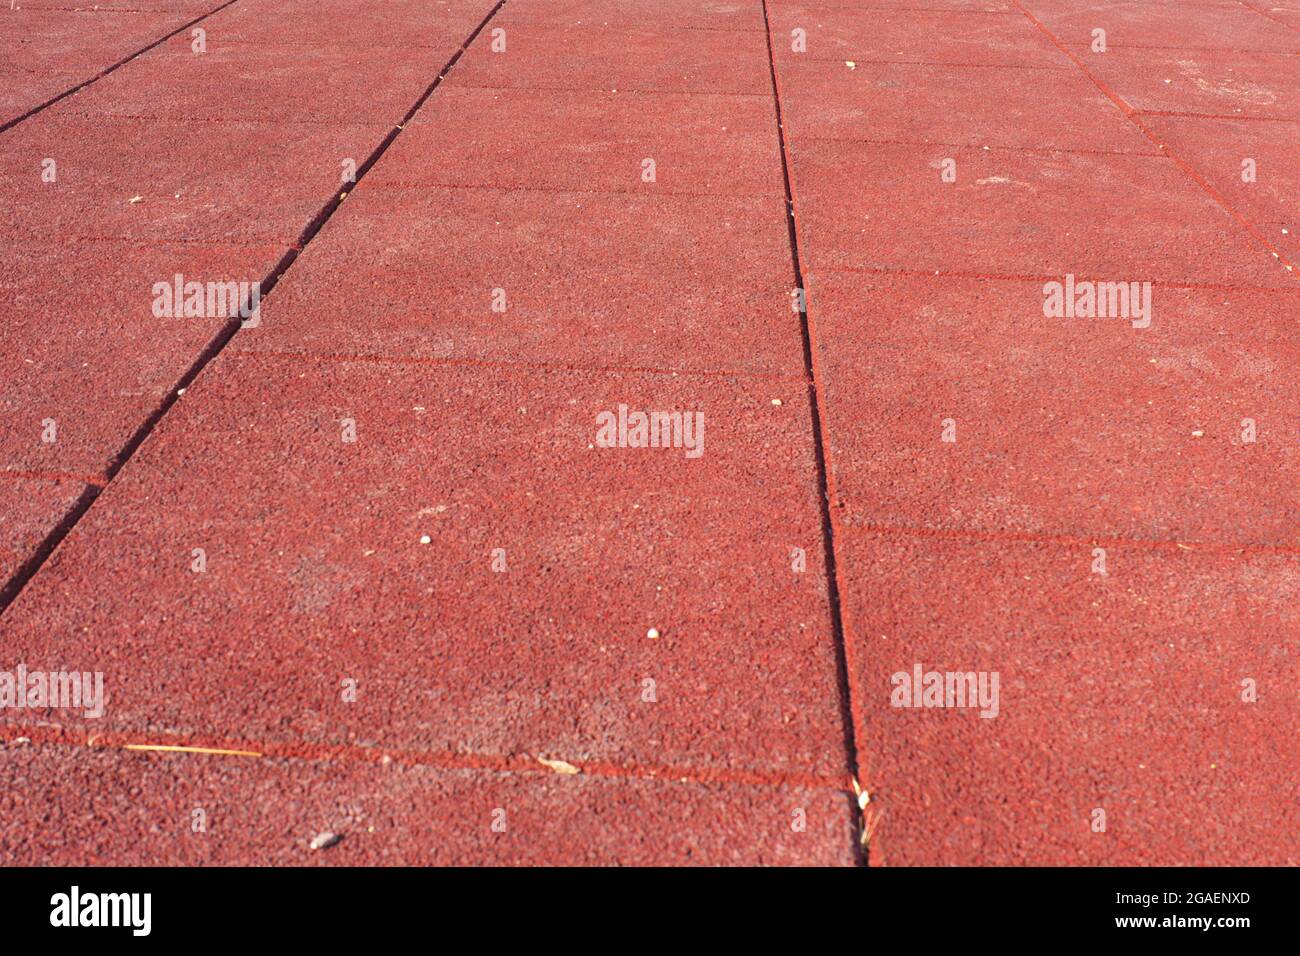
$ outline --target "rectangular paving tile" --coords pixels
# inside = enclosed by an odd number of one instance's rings
[[[99,13],[110,12],[128,13],[139,12],[155,12],[188,14],[187,19],[192,19],[221,6],[222,0],[104,0],[90,5]],[[77,6],[78,0],[22,0],[21,9],[29,11],[44,10],[66,11]]]
[[[511,0],[502,12],[503,22],[540,23],[564,27],[591,26],[633,30],[644,27],[647,23],[667,25],[679,29],[744,30],[761,32],[765,30],[761,5],[740,0]]]
[[[1020,12],[1010,0],[768,0],[769,8],[796,7],[829,11],[857,10],[950,11],[976,14],[997,13],[1021,16]]]
[[[803,60],[860,61],[919,62],[923,63],[1062,68],[1072,66],[1058,48],[1025,17],[975,16],[957,11],[894,9],[870,9],[866,2],[863,9],[825,9],[815,5],[781,4],[770,11],[773,50],[781,64]]]
[[[76,71],[88,78],[172,32],[194,17],[176,12],[142,12],[120,13],[85,10],[32,10],[24,4],[22,9],[5,11],[0,20],[0,61],[11,68],[32,71]]]
[[[901,64],[857,63],[852,71],[842,63],[801,61],[780,66],[783,118],[793,138],[848,139],[1133,153],[1156,153],[1156,146],[1079,70],[1031,70],[1015,68],[971,68]]]
[[[432,359],[525,361],[594,367],[627,367],[804,375],[801,325],[790,296],[794,285],[783,197],[632,196],[516,190],[373,187],[367,182],[348,200],[294,266],[265,307],[262,325],[239,337],[233,348]]]
[[[1262,223],[1259,227],[1262,233],[1294,267],[1294,271],[1300,272],[1300,219],[1294,216],[1284,222]]]
[[[1166,111],[1235,117],[1258,117],[1293,121],[1300,112],[1300,55],[1246,52],[1149,50],[1117,47],[1102,55],[1080,55],[1089,71],[1133,108],[1144,111]]]
[[[191,244],[141,246],[109,242],[7,241],[0,256],[0,382],[0,468],[44,470],[100,475],[229,320],[218,314],[166,316],[166,294],[154,290],[158,282],[174,287],[176,275],[203,284],[203,311],[207,313],[207,282],[258,282],[269,273],[283,251],[277,247],[208,246]]]
[[[1175,154],[1187,162],[1217,190],[1234,208],[1253,221],[1269,222],[1293,219],[1300,209],[1300,122],[1279,122],[1163,116],[1150,116],[1142,119]]]
[[[1082,45],[1090,50],[1094,40],[1093,30],[1104,29],[1107,49],[1118,47],[1167,48],[1182,51],[1205,50],[1300,52],[1300,34],[1294,34],[1236,2],[1200,3],[1199,16],[1189,16],[1185,4],[1141,2],[1137,0],[1078,3],[1063,3],[1058,0],[1030,0],[1024,4],[1041,23],[1064,43]]]
[[[1239,222],[1170,160],[1146,156],[1041,153],[803,140],[792,147],[796,203],[805,268],[893,268],[923,271],[956,271],[1003,275],[1094,275],[1115,281],[1136,279],[1236,286],[1293,286],[1295,280]],[[943,182],[944,159],[955,160],[955,182]]]
[[[319,49],[341,46],[422,48],[431,47],[449,51],[459,47],[494,6],[493,0],[459,0],[455,3],[413,0],[386,0],[380,5],[359,5],[351,0],[241,0],[204,22],[210,45],[232,42],[281,46],[301,46]]]
[[[0,124],[14,120],[84,81],[84,74],[77,72],[49,72],[35,73],[26,71],[5,69],[0,63]]]
[[[850,799],[830,791],[548,774],[524,774],[295,759],[250,759],[134,753],[94,748],[9,744],[0,749],[0,856],[15,865],[320,865],[492,866],[617,865],[853,865]],[[327,849],[311,850],[311,840],[328,831],[341,839]]]
[[[71,108],[90,116],[145,116],[170,119],[266,121],[309,123],[398,123],[444,67],[454,50],[425,47],[399,48],[342,46],[321,48],[285,47],[214,40],[203,54],[192,53],[189,36],[175,38],[67,100]]]
[[[776,114],[771,96],[744,96],[546,91],[461,88],[448,85],[431,97],[370,175],[375,184],[526,186],[571,190],[722,195],[784,194]]]
[[[207,368],[0,621],[5,651],[32,669],[56,670],[55,659],[102,671],[113,701],[95,730],[220,735],[252,740],[403,748],[422,752],[508,755],[844,779],[845,751],[821,548],[816,468],[804,395],[769,383],[688,377],[280,361],[225,353]],[[704,415],[704,430],[641,448],[597,433],[620,408]],[[61,712],[61,723],[86,727],[93,721]]]
[[[345,160],[359,166],[388,133],[384,126],[349,124],[310,125],[257,122],[206,122],[166,119],[128,119],[81,116],[61,104],[7,133],[0,142],[0,200],[13,211],[0,232],[58,240],[81,236],[163,241],[294,242],[336,192],[350,187],[344,180]],[[51,159],[53,181],[46,181]]]
[[[1296,3],[1295,0],[1265,0],[1258,2],[1252,0],[1248,5],[1253,9],[1263,12],[1267,18],[1285,27],[1289,27],[1293,30],[1300,31],[1300,3]]]
[[[35,553],[45,539],[69,513],[87,490],[85,483],[72,479],[49,479],[0,473],[0,594],[5,594],[16,573]]]
[[[861,711],[859,744],[878,822],[871,861],[892,865],[1295,865],[1300,858],[1293,769],[1297,760],[1295,671],[1300,625],[1300,559],[1295,556],[1215,556],[1114,547],[1107,552],[1107,575],[1093,574],[1090,551],[1054,545],[855,535],[840,540],[840,572]],[[985,692],[998,674],[997,716],[981,718],[981,708],[905,707],[918,665],[929,672],[985,675]]]
[[[451,85],[501,88],[771,95],[771,78],[766,37],[753,31],[715,31],[675,29],[670,25],[640,27],[636,31],[597,27],[557,27],[544,23],[513,21],[504,16],[491,27],[506,31],[503,51],[493,52],[491,30],[481,34],[447,79]]]
[[[838,513],[843,524],[1075,536],[1107,535],[1228,545],[1293,547],[1300,510],[1300,454],[1290,437],[1300,416],[1300,397],[1293,372],[1300,354],[1293,330],[1300,292],[1238,293],[1152,287],[1149,328],[1133,328],[1138,318],[1044,318],[1044,283],[959,281],[927,277],[818,275],[811,282],[811,305],[825,376],[824,396]]]

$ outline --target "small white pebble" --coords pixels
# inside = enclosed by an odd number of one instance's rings
[[[771,404],[775,406],[782,406],[782,400],[778,398],[771,400]]]
[[[319,850],[328,848],[338,843],[342,838],[338,835],[334,833],[326,831],[315,836],[311,841],[309,845],[312,850]]]
[[[1201,437],[1205,434],[1203,430],[1195,430],[1191,433],[1193,437]]]
[[[537,760],[542,764],[557,773],[564,775],[576,775],[580,772],[579,768],[563,760],[538,757]]]
[[[420,539],[420,543],[426,545],[430,544],[431,540],[430,536],[426,535],[422,535]]]
[[[652,640],[660,638],[660,632],[655,628],[650,628],[646,633],[647,638]]]

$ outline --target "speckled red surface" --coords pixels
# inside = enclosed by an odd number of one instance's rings
[[[1296,205],[1300,14],[1284,3],[1051,0],[467,0],[159,2],[82,11],[34,0],[0,16],[0,388],[0,670],[102,672],[105,715],[69,708],[0,707],[0,864],[740,864],[744,865],[1297,864],[1300,488]],[[179,274],[199,282],[276,280],[256,327],[236,330],[225,316],[158,317],[152,287]],[[1151,284],[1151,321],[1045,317],[1044,285],[1066,279]],[[704,415],[703,445],[604,447],[597,421],[620,409]],[[997,675],[996,708],[898,706],[897,679],[915,670]]]

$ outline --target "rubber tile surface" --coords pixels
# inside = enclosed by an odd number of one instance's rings
[[[226,354],[210,365],[0,621],[8,656],[49,671],[56,659],[104,673],[114,704],[93,729],[405,749],[434,754],[530,755],[565,761],[729,771],[748,779],[844,781],[846,772],[834,649],[820,557],[820,517],[806,401],[795,388],[775,407],[773,384],[690,378],[355,364],[286,362]],[[673,448],[597,446],[598,415],[621,407],[699,415]],[[806,550],[806,572],[793,569],[795,548]],[[92,723],[77,714],[60,714],[65,725]],[[345,701],[350,680],[361,692]]]
[[[816,6],[778,5],[769,12],[775,52],[783,66],[801,59],[864,62],[903,62],[984,66],[1014,66],[1064,69],[1072,67],[1065,55],[1025,17],[973,16],[967,13],[920,9],[879,10],[864,1],[862,9],[823,9]],[[795,38],[794,30],[803,30],[802,37]]]
[[[819,330],[838,521],[851,525],[1074,536],[1105,535],[1240,547],[1296,547],[1295,526],[1300,514],[1300,454],[1289,437],[1300,413],[1294,370],[1300,353],[1294,334],[1300,293],[1244,293],[1152,287],[1148,328],[1134,318],[1044,318],[1044,283],[959,281],[887,276],[833,275],[814,278],[809,305]]]
[[[557,27],[542,23],[512,21],[505,15],[493,21],[492,30],[505,30],[503,51],[493,52],[491,31],[480,35],[447,79],[454,86],[559,90],[771,95],[771,76],[765,37],[753,31],[709,31],[676,29],[668,22],[654,30],[650,24],[635,32],[601,27]],[[575,48],[584,51],[581,59],[573,56]]]
[[[87,490],[87,486],[77,480],[18,477],[0,472],[0,593],[4,593],[23,564],[31,558],[50,532],[55,529]]]
[[[359,165],[388,133],[383,126],[282,124],[241,122],[219,123],[163,119],[95,119],[75,114],[60,104],[12,130],[0,142],[0,198],[12,211],[0,232],[58,240],[74,237],[130,239],[149,242],[196,241],[293,244],[338,189],[346,189],[343,161]],[[54,182],[43,181],[50,159],[56,161]]]
[[[662,368],[804,376],[801,330],[791,297],[794,282],[781,197],[732,198],[611,195],[482,189],[374,188],[364,183],[306,251],[265,306],[262,325],[232,343],[236,349],[449,360],[505,360],[599,367]]]
[[[1292,218],[1285,222],[1273,223],[1263,223],[1260,227],[1261,231],[1271,244],[1276,246],[1280,254],[1293,263],[1300,263],[1300,218]]]
[[[820,11],[884,10],[889,11],[947,11],[977,14],[996,13],[1020,16],[1020,12],[1010,0],[768,0],[769,9],[773,10],[791,7]]]
[[[11,744],[0,748],[0,856],[13,865],[312,865],[499,866],[592,865],[851,865],[850,798],[845,794],[794,788],[766,788],[543,774],[503,774],[484,771],[299,759],[260,759],[137,753],[76,747]],[[327,832],[340,838],[327,848],[311,849],[312,840]],[[807,823],[804,832],[792,830],[797,811]]]
[[[187,14],[186,20],[195,18],[216,9],[222,5],[222,0],[104,0],[90,5],[95,13],[128,13],[145,12]],[[22,0],[21,9],[25,11],[69,11],[78,7],[80,0]]]
[[[203,55],[191,52],[189,37],[172,40],[72,97],[67,103],[87,116],[133,117],[319,124],[369,122],[396,125],[441,72],[461,41],[445,48],[288,47],[213,41]],[[376,75],[385,78],[380,85],[373,81]]]
[[[1256,121],[1153,116],[1143,120],[1177,156],[1186,161],[1222,195],[1231,206],[1253,221],[1262,222],[1293,220],[1300,216],[1300,123],[1276,123]]]
[[[784,196],[781,159],[772,97],[474,89],[448,86],[428,101],[370,175],[374,184],[519,186],[586,191],[707,194],[711,196],[764,194]]]
[[[504,12],[510,22],[548,24],[561,27],[591,26],[635,30],[649,22],[667,23],[679,29],[734,30],[764,32],[764,25],[761,5],[738,0],[510,0],[508,7]]]
[[[888,865],[1292,865],[1300,860],[1295,689],[1300,557],[1243,554],[1218,556],[1113,546],[1107,549],[1105,575],[1091,572],[1095,559],[1087,546],[851,534],[841,541],[846,605],[868,786],[880,815],[870,859]],[[923,696],[930,672],[974,675],[976,692],[964,701],[942,693]]]
[[[803,138],[946,144],[954,145],[1155,154],[1156,146],[1078,70],[1031,70],[1012,68],[971,68],[898,64],[858,63],[850,71],[845,64],[803,61],[782,67],[780,77],[784,120],[796,144]]]
[[[58,471],[100,476],[229,320],[225,316],[235,296],[227,295],[226,310],[215,293],[208,311],[208,285],[231,282],[259,282],[272,268],[283,250],[269,247],[205,246],[194,244],[144,246],[107,242],[67,243],[3,240],[0,256],[0,425],[0,468]],[[174,289],[177,274],[186,282],[203,283],[203,315],[184,316],[155,286],[160,282]],[[54,273],[61,277],[57,286],[47,280]]]
[[[0,63],[0,124],[14,120],[31,110],[56,97],[82,82],[87,78],[82,73],[34,73],[23,71],[6,70]]]
[[[1183,51],[1203,50],[1300,52],[1300,36],[1268,20],[1239,3],[1227,2],[1207,4],[1201,16],[1189,16],[1183,3],[1113,2],[1062,3],[1051,0],[1025,0],[1024,6],[1056,37],[1067,44],[1082,44],[1091,51],[1095,29],[1104,29],[1107,52],[1114,47],[1165,48]]]
[[[1296,280],[1230,214],[1170,160],[1145,156],[1033,153],[951,148],[947,157],[934,148],[821,141],[796,141],[791,148],[800,237],[811,271],[832,268],[895,269],[1064,278],[1067,273],[1114,281],[1144,280],[1235,286],[1294,286]],[[943,182],[943,159],[954,159],[956,182]]]
[[[1300,55],[1217,51],[1183,51],[1113,48],[1103,55],[1091,55],[1075,49],[1088,71],[1135,110],[1232,117],[1268,118],[1292,121],[1300,114]]]
[[[1268,19],[1294,31],[1300,31],[1300,5],[1290,0],[1286,2],[1279,2],[1279,0],[1254,0],[1247,4],[1252,9],[1259,11]]]
[[[490,0],[459,0],[453,4],[442,0],[384,0],[383,4],[360,5],[350,0],[240,0],[204,23],[211,45],[229,42],[322,49],[341,46],[418,48],[429,47],[447,51],[458,48],[495,4]]]
[[[31,71],[77,71],[87,78],[122,60],[177,29],[198,14],[188,16],[180,13],[121,13],[61,10],[31,10],[3,10],[0,19],[0,61],[10,68]],[[211,7],[219,6],[219,0],[213,0]]]

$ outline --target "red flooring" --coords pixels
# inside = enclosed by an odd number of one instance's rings
[[[1296,864],[1300,859],[1297,655],[1300,650],[1300,278],[1300,5],[1282,0],[800,0],[234,0],[74,4],[32,0],[0,17],[0,672],[102,672],[106,709],[0,706],[0,864],[739,864],[743,865]],[[1150,283],[1151,319],[1045,317],[1044,283]],[[619,408],[704,415],[698,449],[604,447],[596,422]],[[921,669],[997,675],[997,709],[897,707],[896,676]],[[156,286],[261,282],[261,310],[160,311]]]

